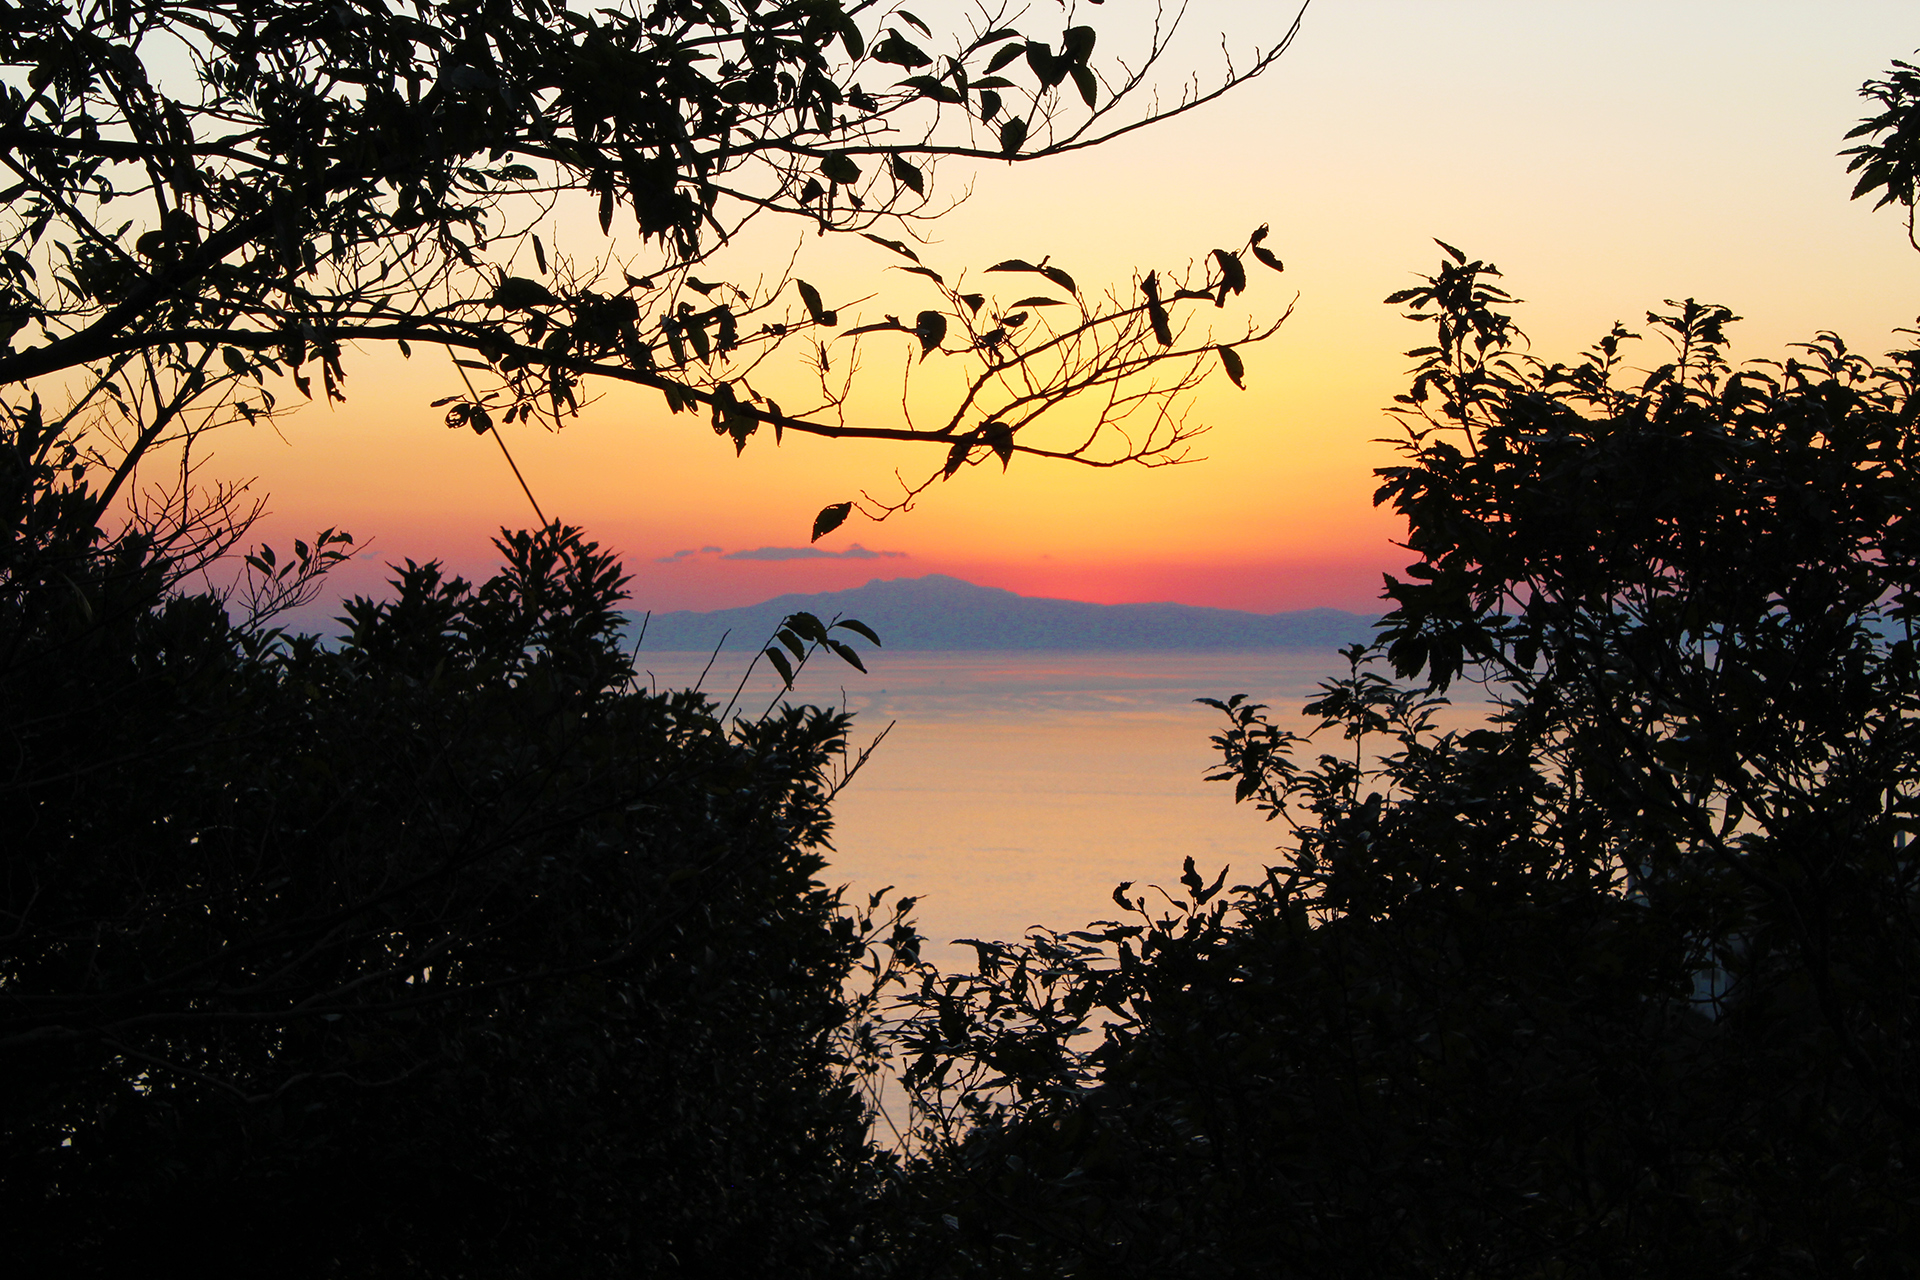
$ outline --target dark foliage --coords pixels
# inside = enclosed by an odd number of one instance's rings
[[[1492,267],[1451,250],[1434,276],[1391,299],[1437,328],[1400,403],[1408,434],[1379,494],[1406,517],[1416,564],[1386,588],[1393,606],[1378,642],[1308,710],[1349,746],[1319,755],[1242,698],[1224,702],[1223,780],[1294,830],[1280,867],[1225,892],[1188,862],[1179,897],[1116,893],[1121,920],[981,948],[977,975],[923,975],[903,1038],[923,1107],[915,1193],[906,1197],[906,1252],[932,1275],[1522,1276],[1908,1274],[1920,1260],[1913,1224],[1920,958],[1912,836],[1920,787],[1920,668],[1914,659],[1917,351],[1870,362],[1823,333],[1786,363],[1728,366],[1724,309],[1686,301],[1647,318],[1671,356],[1629,375],[1619,326],[1571,366],[1523,356]],[[1469,733],[1434,728],[1439,692],[1465,678],[1498,695],[1498,719]],[[1381,657],[1426,688],[1402,687],[1368,669]]]
[[[1189,432],[1152,412],[1200,382],[1214,362],[1214,338],[1179,341],[1125,288],[1105,298],[1082,292],[1065,269],[1008,258],[976,293],[952,286],[907,243],[935,216],[934,163],[943,157],[1024,161],[1083,148],[1199,105],[1271,66],[1293,36],[1165,99],[1153,83],[1177,22],[1142,24],[1142,45],[1121,58],[1095,56],[1096,28],[1072,19],[1057,33],[985,7],[937,33],[915,16],[860,0],[635,0],[602,8],[526,0],[415,0],[401,4],[291,0],[36,0],[10,7],[0,30],[0,155],[9,213],[0,224],[0,377],[21,415],[32,392],[76,426],[97,413],[119,428],[99,496],[103,510],[154,447],[227,420],[257,421],[292,391],[344,400],[351,352],[377,346],[444,356],[446,424],[485,433],[518,421],[557,429],[577,412],[588,378],[652,387],[740,450],[762,429],[926,443],[927,477],[862,506],[879,515],[957,469],[1021,452],[1097,463],[1177,461]],[[793,233],[866,235],[877,273],[910,289],[905,315],[847,329],[818,288],[794,277],[741,276],[715,257],[755,218],[789,221]],[[849,421],[847,372],[866,333],[898,333],[898,349],[960,369],[967,388],[925,422]],[[1173,298],[1184,310],[1246,288],[1239,252],[1221,248]],[[1049,439],[1055,408],[1088,388],[1116,401],[1091,434],[1079,418]],[[1236,347],[1273,331],[1259,326],[1221,340],[1219,357],[1238,370]],[[993,282],[1032,293],[1036,271],[1050,294],[1000,300]]]
[[[857,1208],[877,1164],[858,1092],[862,1006],[845,985],[873,930],[818,883],[844,716],[794,708],[728,729],[701,695],[637,690],[614,636],[622,579],[611,558],[563,527],[502,538],[503,571],[478,588],[409,562],[386,601],[352,600],[338,646],[230,622],[219,598],[167,590],[177,563],[145,538],[101,539],[82,483],[21,469],[9,450],[7,541],[0,560],[4,946],[0,954],[0,1234],[12,1265],[47,1274],[115,1270],[130,1256],[153,1268],[316,1275],[844,1274],[860,1249]]]

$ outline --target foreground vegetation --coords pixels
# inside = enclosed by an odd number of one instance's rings
[[[512,1274],[1331,1275],[1895,1274],[1912,1266],[1916,804],[1920,671],[1913,640],[1916,352],[1874,363],[1825,334],[1785,364],[1728,367],[1724,309],[1689,303],[1648,319],[1673,359],[1629,379],[1621,329],[1568,366],[1523,359],[1491,267],[1454,252],[1406,302],[1438,330],[1408,397],[1405,461],[1381,474],[1417,552],[1376,644],[1312,708],[1339,747],[1285,733],[1242,697],[1223,701],[1222,780],[1288,828],[1280,864],[1232,888],[1188,865],[1177,901],[1117,889],[1115,921],[982,947],[974,974],[923,965],[909,924],[843,905],[820,884],[830,794],[845,770],[845,718],[798,708],[728,726],[700,696],[637,691],[613,638],[618,567],[570,529],[503,537],[504,571],[478,589],[410,564],[387,601],[354,600],[335,647],[235,620],[134,537],[102,538],[78,488],[14,473],[5,707],[10,742],[2,1164],[14,1256],[85,1269],[141,1246],[302,1273]],[[905,1151],[872,1144],[861,1086],[892,1055],[917,1106]],[[1501,691],[1499,719],[1463,736],[1431,729],[1438,691],[1464,679]]]
[[[697,695],[644,692],[614,637],[620,568],[576,529],[503,534],[501,572],[478,587],[409,562],[381,600],[352,600],[337,645],[274,628],[346,546],[338,535],[248,558],[246,586],[224,595],[190,587],[245,528],[230,501],[162,503],[106,528],[135,461],[208,395],[237,412],[269,346],[297,343],[334,376],[327,328],[273,328],[359,259],[281,261],[268,223],[228,209],[247,273],[184,227],[63,281],[71,307],[11,288],[44,342],[0,360],[12,390],[83,367],[96,383],[56,414],[29,390],[8,401],[0,459],[0,938],[0,1235],[16,1267],[77,1274],[144,1267],[306,1275],[1518,1276],[1909,1274],[1920,1262],[1915,1232],[1920,751],[1918,350],[1869,360],[1822,333],[1782,363],[1730,364],[1725,308],[1679,302],[1558,365],[1525,355],[1495,269],[1454,249],[1400,304],[1435,335],[1415,351],[1401,462],[1380,475],[1414,553],[1378,639],[1314,705],[1321,733],[1297,738],[1241,696],[1222,700],[1221,778],[1286,832],[1276,866],[1238,886],[1187,863],[1178,900],[1117,888],[1115,920],[981,947],[972,974],[924,965],[902,904],[845,904],[822,883],[833,793],[848,777],[845,717],[790,707],[749,722]],[[435,330],[434,342],[474,341],[517,417],[543,394],[556,416],[605,298],[573,279],[542,297],[502,279],[486,331]],[[1863,194],[1914,209],[1920,73],[1896,63],[1854,155]],[[736,404],[680,310],[654,318],[674,362],[629,352],[627,371],[706,405],[738,446],[771,409]],[[751,4],[665,7],[604,37],[753,18],[753,46],[777,68],[848,37],[845,5],[790,6],[797,44],[757,43],[776,18]],[[363,249],[451,188],[398,174],[376,216],[340,179],[313,204]],[[27,95],[71,105],[129,69],[95,44],[55,41]],[[1498,720],[1465,735],[1432,728],[1433,700],[1462,681],[1499,692]],[[866,1094],[892,1068],[915,1105],[904,1150],[873,1143]],[[683,273],[699,255],[671,200],[633,188],[637,217]],[[216,386],[193,310],[222,300],[248,333]],[[82,429],[95,392],[147,423],[131,451],[108,457]],[[89,342],[135,314],[147,318],[145,392]],[[1076,37],[1024,53],[1041,95],[1092,76]],[[689,120],[766,90],[745,64],[680,98]],[[421,120],[473,130],[490,120],[459,75]],[[1133,341],[1173,351],[1166,306],[1147,277]],[[1011,450],[993,433],[950,436],[939,475]],[[555,332],[538,394],[520,385],[529,324]],[[797,616],[781,644],[797,658],[839,636]],[[328,86],[305,102],[352,114],[386,101]],[[93,181],[60,168],[49,145],[27,184]],[[184,201],[204,213],[250,197],[237,183]],[[1208,285],[1223,300],[1245,276],[1223,251]],[[454,406],[462,424],[495,430],[479,391]],[[438,289],[473,264],[440,239]],[[887,110],[947,99],[910,80]],[[293,25],[369,59],[392,49]],[[121,125],[156,126],[130,93]]]
[[[47,1274],[116,1267],[128,1256],[191,1261],[221,1273],[390,1274],[825,1273],[859,1240],[859,1206],[881,1172],[856,1086],[869,1061],[848,981],[873,932],[817,881],[846,718],[802,708],[727,727],[701,696],[637,690],[616,636],[620,578],[606,556],[567,529],[503,539],[506,568],[479,588],[409,565],[386,602],[350,601],[348,634],[335,646],[230,622],[219,598],[169,591],[169,562],[62,522],[63,494],[38,488],[8,550],[4,682],[7,942],[1,1015],[0,1230],[16,1263]]]
[[[1294,737],[1241,697],[1224,701],[1223,780],[1289,828],[1281,864],[1232,889],[1187,865],[1180,900],[1118,889],[1116,921],[983,949],[978,974],[923,977],[905,1040],[927,1113],[909,1201],[928,1223],[912,1268],[929,1275],[1519,1276],[1905,1274],[1920,1260],[1913,1225],[1920,865],[1909,851],[1920,802],[1914,419],[1920,351],[1876,365],[1824,334],[1784,365],[1726,366],[1723,309],[1688,303],[1648,320],[1672,357],[1651,375],[1627,371],[1620,329],[1570,366],[1522,359],[1490,267],[1453,252],[1425,286],[1401,297],[1438,326],[1409,397],[1404,464],[1384,471],[1381,495],[1406,516],[1418,561],[1396,582],[1379,641],[1310,708],[1337,746]],[[1466,679],[1499,693],[1503,709],[1486,729],[1441,735],[1429,725],[1438,691]]]

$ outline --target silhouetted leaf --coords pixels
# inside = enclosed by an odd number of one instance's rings
[[[1028,41],[1024,50],[1030,68],[1043,87],[1051,88],[1063,82],[1072,64],[1065,58],[1056,58],[1044,42]]]
[[[1171,347],[1173,340],[1168,316],[1159,296],[1157,274],[1150,271],[1140,284],[1147,301],[1150,322],[1155,336],[1163,347]]]
[[[1222,273],[1222,288],[1234,294],[1242,293],[1246,286],[1245,272],[1238,255],[1224,249],[1215,249],[1212,254]]]
[[[850,514],[853,504],[849,501],[829,505],[821,510],[816,517],[813,526],[811,541],[816,542],[822,537],[832,532],[843,524]]]
[[[1039,274],[1071,293],[1077,292],[1077,286],[1072,276],[1063,269],[1043,263],[1036,264],[1020,259],[1008,259],[985,269],[990,272],[1029,272]]]
[[[995,28],[975,39],[963,52],[970,54],[990,44],[1000,41],[1019,38],[1021,33],[1015,29],[1007,28]]]
[[[937,311],[927,310],[919,313],[913,330],[921,343],[922,358],[938,347],[944,338],[948,327],[947,316]]]
[[[1010,155],[1016,154],[1027,137],[1028,127],[1026,120],[1014,116],[1003,123],[998,131],[1003,154]]]
[[[1082,25],[1067,28],[1063,33],[1061,57],[1076,66],[1086,66],[1096,43],[1097,34],[1094,28]]]
[[[881,637],[865,623],[855,619],[840,619],[833,624],[833,629],[843,628],[863,637],[877,646],[882,646]]]
[[[523,310],[538,306],[556,306],[560,300],[545,286],[537,281],[526,278],[509,276],[503,278],[495,290],[493,300],[495,304],[509,310]]]
[[[990,75],[999,71],[1018,58],[1025,52],[1025,46],[1021,43],[1015,43],[1003,47],[994,54],[987,65],[987,70]]]
[[[891,157],[892,170],[896,179],[917,194],[924,194],[925,180],[921,170],[898,155]]]
[[[889,29],[885,37],[872,47],[871,55],[876,61],[898,65],[909,69],[929,65],[932,60],[924,51],[904,38],[896,31]]]
[[[805,611],[799,611],[787,616],[783,621],[783,626],[791,629],[800,636],[810,641],[820,642],[826,640],[826,628],[815,614]]]
[[[1237,351],[1229,346],[1221,345],[1217,349],[1221,362],[1229,377],[1237,387],[1244,389],[1244,367],[1242,359]]]
[[[857,653],[852,647],[842,642],[827,638],[824,643],[828,648],[844,661],[864,674],[867,670]]]
[[[1069,74],[1085,104],[1090,108],[1096,105],[1097,87],[1096,78],[1091,69],[1083,65],[1074,65],[1069,70]]]
[[[821,174],[834,182],[845,185],[857,182],[861,175],[861,170],[852,157],[844,153],[836,153],[823,159],[819,167]]]
[[[796,287],[811,318],[817,323],[826,323],[825,317],[827,313],[823,308],[821,296],[815,288],[803,280],[795,280]]]
[[[1204,882],[1198,875],[1194,860],[1191,856],[1186,856],[1183,863],[1183,872],[1180,878],[1181,883],[1188,891],[1190,895],[1197,896],[1204,887]]]
[[[900,82],[902,86],[915,89],[920,95],[943,103],[956,104],[963,102],[962,95],[952,87],[932,76],[923,75],[910,77]]]
[[[889,239],[874,234],[862,232],[863,237],[874,243],[890,249],[917,263],[921,260],[916,252],[903,242]]]
[[[1013,452],[1013,436],[1011,428],[1005,424],[997,422],[990,422],[983,425],[979,430],[981,438],[1003,462],[1003,472],[1010,463]]]

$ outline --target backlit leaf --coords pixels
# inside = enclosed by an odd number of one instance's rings
[[[1238,352],[1231,347],[1222,345],[1217,348],[1221,362],[1229,377],[1237,387],[1244,389],[1244,364]]]
[[[948,327],[947,317],[939,311],[927,310],[919,313],[916,319],[914,331],[920,342],[922,350],[922,358],[938,347],[944,338]]]
[[[868,640],[877,646],[881,646],[882,642],[880,636],[866,624],[856,619],[841,619],[833,624],[832,629],[847,629]]]
[[[920,95],[943,103],[957,104],[963,101],[961,94],[952,87],[932,76],[922,75],[907,78],[900,83],[904,86],[914,88]]]
[[[1020,57],[1026,51],[1023,43],[1008,44],[997,51],[990,60],[987,66],[987,70],[990,75],[999,71]]]
[[[818,513],[813,524],[811,541],[816,542],[842,525],[848,517],[852,509],[852,503],[848,501],[829,505]]]
[[[980,436],[1003,462],[1003,472],[1010,463],[1013,452],[1013,437],[1011,428],[1005,424],[997,422],[989,422],[980,427]]]
[[[921,261],[916,252],[902,242],[863,232],[864,237],[872,242],[892,250],[917,263]]]
[[[1223,288],[1235,294],[1243,292],[1246,286],[1246,274],[1238,255],[1224,249],[1215,249],[1212,255],[1221,270]]]
[[[814,321],[824,323],[825,312],[820,294],[814,287],[802,280],[796,280],[795,283],[810,316]]]
[[[1150,271],[1140,284],[1147,301],[1150,321],[1155,336],[1163,347],[1171,346],[1173,341],[1168,316],[1159,296],[1157,274]]]

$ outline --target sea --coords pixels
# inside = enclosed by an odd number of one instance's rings
[[[1325,681],[1348,671],[1338,652],[1313,650],[1096,652],[881,651],[865,652],[866,674],[834,660],[814,658],[787,694],[764,659],[748,674],[741,654],[722,653],[699,686],[742,715],[757,715],[784,698],[852,711],[856,750],[886,734],[837,798],[827,879],[854,899],[884,889],[918,898],[915,914],[934,960],[950,968],[970,968],[975,954],[956,939],[1015,939],[1035,927],[1070,930],[1116,916],[1113,889],[1123,881],[1174,888],[1188,856],[1209,880],[1228,867],[1230,884],[1256,880],[1276,861],[1285,832],[1247,804],[1235,805],[1230,783],[1205,781],[1220,759],[1209,739],[1227,723],[1221,713],[1194,700],[1243,694],[1270,707],[1276,721],[1302,732],[1311,726],[1301,712]],[[661,689],[694,687],[711,655],[640,651],[641,678]]]

